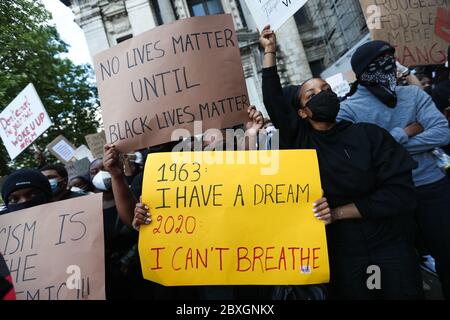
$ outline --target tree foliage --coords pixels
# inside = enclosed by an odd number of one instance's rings
[[[37,139],[35,143],[41,150],[58,135],[62,134],[76,145],[85,144],[84,136],[97,131],[99,124],[97,117],[98,113],[98,98],[92,68],[88,65],[77,65],[67,58],[63,57],[68,50],[68,45],[61,40],[54,26],[49,25],[50,14],[39,1],[28,0],[0,1],[0,110],[4,109],[29,82],[33,83],[53,123],[46,133]],[[25,166],[30,167],[35,166],[31,148],[25,151],[12,162],[10,161],[3,143],[0,146],[0,176],[5,175],[14,168]]]

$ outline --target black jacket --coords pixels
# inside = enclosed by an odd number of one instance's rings
[[[394,140],[387,131],[373,124],[354,124],[344,121],[338,123],[328,131],[315,131],[307,121],[301,119],[283,96],[279,78],[276,67],[263,69],[263,91],[264,103],[272,121],[279,130],[280,138],[280,147],[284,149],[317,149],[322,186],[331,208],[351,203],[355,204],[363,218],[338,221],[328,226],[327,231],[330,253],[336,252],[362,254],[393,241],[402,241],[411,237],[412,219],[416,204],[415,190],[411,172],[417,165],[406,150]],[[301,166],[302,159],[298,159],[298,165]]]

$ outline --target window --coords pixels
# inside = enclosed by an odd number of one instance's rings
[[[155,19],[158,26],[163,24],[163,22],[161,14],[159,5],[157,0],[151,0],[151,5],[153,10],[152,11]]]
[[[220,0],[188,0],[189,9],[190,9],[191,16],[199,16],[212,15],[217,14],[224,13]]]
[[[122,42],[131,38],[132,38],[132,34],[128,34],[128,35],[123,36],[116,39],[117,44],[121,43]]]
[[[298,27],[307,27],[310,23],[310,21],[309,16],[305,5],[301,9],[294,14],[294,18]]]
[[[242,23],[242,27],[245,28],[247,28],[247,25],[243,12],[240,1],[236,1],[235,3],[236,3],[238,9],[239,15],[241,19]]]

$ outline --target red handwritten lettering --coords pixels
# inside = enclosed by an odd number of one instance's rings
[[[151,251],[155,251],[156,249],[156,267],[152,267],[151,270],[158,270],[162,269],[162,268],[159,263],[160,250],[164,250],[166,248],[164,247],[161,247],[157,248],[151,248]]]
[[[247,257],[248,253],[248,249],[245,247],[239,247],[237,250],[237,254],[238,264],[237,271],[240,272],[244,272],[250,270],[251,266],[251,260]],[[241,269],[241,261],[245,259],[247,262],[248,260],[249,265],[248,268],[244,269]],[[244,251],[245,249],[245,254],[241,256],[241,252]]]
[[[316,267],[316,260],[320,259],[318,258],[320,257],[316,255],[316,251],[318,251],[321,249],[318,247],[314,248],[313,249],[313,269],[317,269],[319,268],[318,264]]]
[[[435,28],[435,34],[447,42],[450,43],[450,11],[449,11],[444,8],[438,8],[437,10]]]
[[[222,251],[227,251],[230,249],[228,248],[217,248],[215,249],[219,251],[219,260],[220,265],[219,266],[221,272],[223,269]]]

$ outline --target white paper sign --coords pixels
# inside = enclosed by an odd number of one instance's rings
[[[11,159],[14,159],[29,146],[43,133],[52,125],[50,118],[47,113],[33,85],[30,82],[16,97],[0,114],[0,135]]]
[[[88,158],[90,162],[94,161],[95,159],[92,154],[90,150],[87,146],[83,145],[81,145],[81,146],[77,148],[73,154],[73,158],[74,157],[78,160],[80,160],[84,158]]]
[[[75,151],[65,140],[61,140],[56,144],[52,148],[55,153],[56,153],[63,159],[67,162],[71,160],[74,156]]]
[[[276,31],[278,29],[305,4],[308,0],[245,0],[248,7],[260,31],[266,26],[270,24],[272,30]]]
[[[340,97],[344,97],[350,90],[351,89],[349,84],[345,78],[344,77],[342,73],[339,73],[335,75],[326,79],[326,82],[330,85],[332,90]]]

